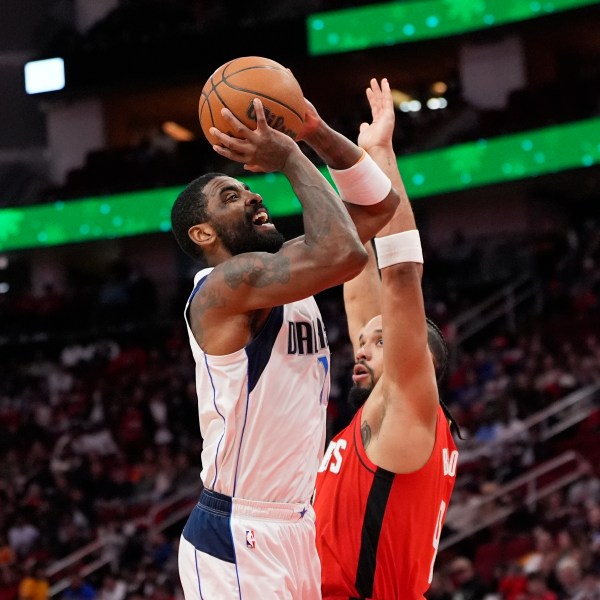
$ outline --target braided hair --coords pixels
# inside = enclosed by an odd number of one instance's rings
[[[430,319],[426,317],[428,345],[433,358],[436,378],[439,387],[447,371],[449,360],[449,350],[443,334],[437,325]],[[452,430],[458,435],[459,439],[464,439],[459,426],[445,402],[439,397],[439,402]]]

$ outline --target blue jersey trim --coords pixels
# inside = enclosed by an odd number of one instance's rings
[[[202,588],[200,578],[200,576],[198,564],[198,556],[197,552],[194,552],[195,562],[198,586],[199,595],[201,600],[204,600],[202,592]]]
[[[236,462],[233,491],[233,496],[235,496],[237,484],[237,478],[240,459],[249,409],[250,395],[256,386],[270,359],[274,344],[283,324],[283,306],[277,306],[272,309],[263,327],[259,333],[246,347],[248,380],[246,402],[244,419]]]
[[[223,420],[223,431],[219,440],[215,454],[214,464],[215,470],[213,481],[211,486],[213,489],[217,478],[218,468],[217,462],[221,443],[224,437],[226,426],[226,420],[223,414],[219,410],[216,401],[216,391],[210,368],[208,364],[207,356],[208,355],[204,354],[204,358],[205,364],[209,377],[213,391],[213,404],[216,411]]]
[[[327,404],[328,397],[324,403],[323,399],[323,395],[327,381],[327,377],[329,369],[328,357],[324,356],[322,357],[318,357],[318,362],[323,365],[324,371],[324,379],[320,395],[320,404]]]
[[[272,309],[263,327],[259,333],[245,348],[248,362],[248,394],[252,392],[257,384],[270,359],[275,342],[283,323],[283,315],[284,311],[283,306],[277,306]]]
[[[242,600],[242,594],[240,582],[239,565],[237,561],[237,557],[235,547],[235,545],[233,545],[233,549],[235,565],[237,582],[238,584],[238,592],[239,600]],[[233,539],[232,523],[230,519],[230,533],[233,541]]]

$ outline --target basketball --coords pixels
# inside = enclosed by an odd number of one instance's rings
[[[262,101],[267,122],[272,127],[296,139],[304,123],[305,109],[303,93],[299,84],[290,71],[280,64],[270,59],[254,56],[248,56],[232,60],[219,67],[208,79],[202,90],[199,102],[199,119],[203,133],[212,145],[218,142],[208,131],[213,126],[233,137],[229,124],[221,115],[221,109],[226,106],[243,124],[252,129],[256,129],[256,118],[252,101],[256,97]]]

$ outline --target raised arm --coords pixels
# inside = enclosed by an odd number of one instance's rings
[[[382,170],[390,179],[399,196],[399,203],[394,214],[394,219],[397,224],[401,218],[403,230],[415,229],[416,225],[411,205],[406,192],[398,167],[392,141],[395,122],[394,106],[390,88],[387,79],[383,79],[380,86],[376,79],[372,79],[366,93],[371,109],[373,119],[371,124],[361,123],[358,145],[369,153]],[[383,235],[379,229],[376,235]],[[392,224],[389,220],[385,225]]]
[[[338,285],[357,274],[365,265],[366,255],[352,222],[334,190],[292,139],[267,125],[261,103],[256,100],[257,129],[253,131],[244,126],[228,110],[226,115],[237,137],[232,137],[213,129],[214,135],[220,140],[215,149],[219,154],[243,163],[251,170],[280,171],[287,177],[303,207],[305,235],[294,243],[285,246],[276,253],[250,252],[231,257],[217,265],[193,299],[192,306],[193,329],[198,338],[206,339],[202,332],[236,315],[244,315],[255,310],[268,308],[304,298],[332,286]],[[240,204],[239,210],[246,210],[250,205],[262,203],[262,198],[240,185],[236,190],[225,184],[222,194],[222,203],[232,201]],[[209,230],[197,229],[193,235],[200,235]]]
[[[356,344],[356,333],[373,315],[382,314],[383,330],[383,375],[372,393],[375,402],[368,401],[362,416],[373,431],[373,437],[366,453],[377,465],[397,473],[409,472],[422,466],[430,455],[434,438],[438,401],[437,387],[432,359],[427,344],[427,329],[421,285],[422,263],[415,262],[414,243],[416,228],[414,217],[398,168],[392,142],[395,115],[389,86],[384,79],[380,85],[373,79],[367,93],[373,117],[372,124],[362,123],[358,142],[373,158],[390,179],[400,195],[401,201],[389,223],[379,232],[377,240],[379,265],[373,255],[360,275],[344,285],[346,309],[352,341]],[[399,249],[407,237],[411,240],[408,250]],[[381,269],[381,280],[379,266],[385,264],[384,254],[388,254],[390,264]]]
[[[412,217],[412,211],[398,170],[392,143],[395,120],[394,107],[388,81],[383,79],[380,86],[376,79],[372,79],[367,93],[372,115],[372,123],[361,123],[358,146],[367,151],[391,181],[392,185],[399,195],[400,204],[395,211],[403,211],[409,224]],[[348,331],[355,353],[358,349],[358,335],[361,328],[374,317],[382,313],[381,302],[381,279],[371,241],[369,240],[365,245],[369,258],[366,266],[358,276],[344,284],[344,301],[348,324]],[[412,222],[414,229],[414,218]]]
[[[364,187],[356,182],[354,178],[348,180],[347,171],[356,169],[362,161],[369,162],[369,157],[364,155],[364,150],[353,142],[332,128],[322,119],[313,105],[306,100],[306,112],[304,128],[301,133],[301,139],[311,147],[327,165],[356,228],[362,242],[366,243],[388,222],[399,202],[399,196],[392,183],[392,187],[382,199],[376,203],[363,203],[365,193],[378,193],[378,185]],[[378,128],[379,124],[375,121],[370,126]],[[376,177],[373,184],[377,184]]]
[[[400,175],[390,138],[389,143],[373,143],[372,138],[364,142],[375,160],[388,175],[401,194],[403,200],[392,219],[379,233],[376,241],[380,268],[385,262],[384,254],[388,253],[390,265],[381,268],[382,279],[381,298],[384,342],[382,388],[384,417],[381,422],[379,433],[370,450],[370,455],[378,465],[396,472],[405,472],[421,466],[429,457],[434,439],[438,404],[438,393],[433,362],[427,343],[427,328],[421,282],[423,264],[414,257],[420,251],[414,217]],[[379,102],[392,102],[388,87],[380,88],[373,82],[367,93],[372,107]],[[407,432],[401,436],[397,432]]]
[[[347,319],[348,333],[355,355],[359,348],[359,334],[361,329],[374,317],[382,313],[381,302],[381,292],[382,284],[372,243],[368,241],[365,245],[368,257],[367,265],[356,277],[344,283],[343,288],[344,305]]]

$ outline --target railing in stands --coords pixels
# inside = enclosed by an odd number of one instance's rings
[[[539,282],[531,275],[527,274],[500,289],[485,300],[465,311],[456,317],[450,326],[449,341],[455,348],[472,336],[499,319],[506,318],[508,329],[512,332],[516,331],[516,308],[528,300],[533,299],[535,312],[540,313],[542,306],[542,297]]]
[[[481,517],[475,519],[473,525],[456,532],[442,539],[439,545],[439,551],[444,551],[481,530],[505,519],[525,503],[532,509],[538,501],[576,481],[589,471],[589,463],[579,454],[573,451],[568,451],[534,468],[493,492],[482,497],[482,501],[477,510]],[[505,506],[496,506],[499,500],[520,494],[520,501],[515,501]],[[541,478],[549,479],[547,483],[540,482]]]
[[[523,438],[524,436],[544,442],[587,418],[600,404],[600,384],[591,384],[570,394],[546,408],[532,415],[523,421],[523,427],[508,434],[501,439],[484,444],[475,445],[469,440],[459,445],[460,457],[460,462],[464,464],[486,456],[495,455],[505,445]]]

